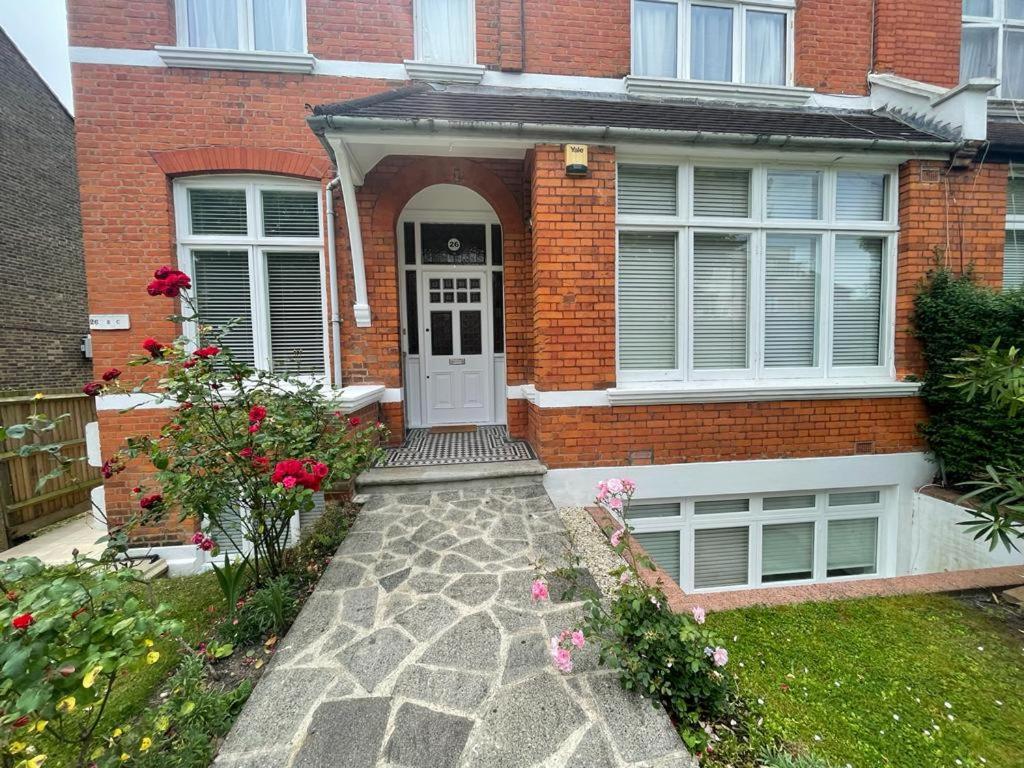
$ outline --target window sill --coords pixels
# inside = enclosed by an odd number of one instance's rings
[[[666,98],[692,98],[743,103],[770,104],[784,106],[804,106],[814,93],[814,89],[791,86],[774,86],[711,82],[629,75],[625,79],[626,92],[631,96]]]
[[[475,64],[453,64],[406,60],[404,63],[409,79],[432,82],[448,82],[478,84],[482,81],[486,69],[483,65]]]
[[[316,58],[309,53],[207,49],[157,45],[154,49],[167,67],[178,67],[267,72],[279,72],[309,74],[315,70]]]
[[[353,413],[373,404],[381,402],[385,394],[386,389],[384,385],[351,385],[343,388],[339,391],[330,394],[342,413],[347,414]]]
[[[607,396],[611,405],[653,405],[658,404],[800,400],[853,398],[911,397],[918,393],[921,383],[886,380],[837,380],[814,382],[787,379],[783,380],[751,383],[731,382],[700,383],[683,385],[663,383],[631,384],[607,390]]]

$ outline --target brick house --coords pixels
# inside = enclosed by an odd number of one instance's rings
[[[75,161],[75,130],[72,116],[6,34],[0,28],[0,169],[0,264],[3,274],[4,295],[0,305],[0,391],[77,387],[90,375],[91,365],[82,352],[83,339],[89,333],[78,188]]]
[[[578,0],[572,3],[505,0],[225,0],[70,0],[69,9],[90,311],[130,315],[131,330],[97,331],[93,342],[97,372],[135,352],[142,336],[174,336],[161,308],[139,300],[154,268],[169,262],[190,273],[210,313],[245,317],[233,345],[257,363],[324,378],[346,410],[379,410],[399,441],[408,430],[447,425],[496,425],[527,441],[549,470],[544,482],[556,503],[586,503],[598,479],[625,474],[640,483],[634,523],[644,543],[688,591],[919,572],[912,493],[934,475],[916,426],[925,416],[915,379],[923,364],[909,324],[916,287],[937,258],[959,269],[970,263],[992,285],[1024,282],[1024,244],[1017,246],[1015,159],[1024,148],[1012,98],[1024,95],[1024,23],[1014,0],[766,0]],[[98,399],[102,451],[165,418],[159,406],[119,414],[123,398]],[[134,477],[128,472],[108,483],[101,499],[112,522],[127,513]],[[175,550],[182,531],[151,531],[146,542]]]

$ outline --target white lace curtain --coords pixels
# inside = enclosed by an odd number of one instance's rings
[[[748,10],[746,14],[747,27],[746,32],[745,83],[776,85],[784,85],[786,81],[785,64],[785,48],[786,44],[785,15],[777,13],[756,12]]]
[[[190,0],[187,5],[188,39],[190,46],[204,48],[238,49],[240,45],[239,36],[239,27],[238,0]]]
[[[302,0],[252,0],[253,12],[254,48],[258,50],[299,52],[303,50]]]
[[[474,63],[474,42],[473,15],[471,11],[470,0],[417,0],[417,40],[418,58],[423,61],[442,63]]]
[[[634,74],[655,77],[677,77],[678,4],[674,3],[654,2],[646,0],[638,0],[635,4],[634,29]]]
[[[693,5],[691,12],[691,28],[690,77],[695,80],[724,81],[732,81],[733,38],[732,25],[734,16],[732,9],[709,6],[701,6]]]

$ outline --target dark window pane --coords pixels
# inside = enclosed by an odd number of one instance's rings
[[[429,279],[429,286],[431,290],[436,290],[440,288],[440,280],[436,278]]]
[[[404,223],[404,263],[407,265],[416,265],[415,227],[415,223]]]
[[[502,229],[500,225],[492,225],[490,234],[491,236],[492,260],[492,264],[496,266],[503,264],[503,254]]]
[[[467,303],[468,297],[467,292],[463,291],[458,291],[456,299],[458,303]]]
[[[431,354],[435,356],[453,356],[453,336],[452,315],[451,311],[430,312]]]
[[[501,272],[494,272],[492,275],[492,284],[493,308],[494,318],[493,322],[494,336],[494,352],[500,354],[505,352],[504,327],[503,294],[503,276]]]
[[[461,356],[478,355],[482,354],[482,313],[477,310],[460,311]]]
[[[414,355],[419,354],[418,323],[418,310],[416,273],[410,270],[405,272],[406,302],[408,353]]]
[[[440,292],[430,292],[430,303],[440,303],[441,299],[441,295]]]
[[[422,264],[436,264],[481,265],[486,264],[486,225],[435,224],[421,224]]]

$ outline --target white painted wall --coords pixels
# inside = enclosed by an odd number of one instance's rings
[[[1008,552],[1001,544],[993,551],[985,541],[974,541],[973,535],[958,523],[972,518],[964,508],[950,502],[920,493],[914,493],[912,509],[912,547],[909,565],[909,573],[916,574],[1006,566],[1024,565],[1024,552]]]

